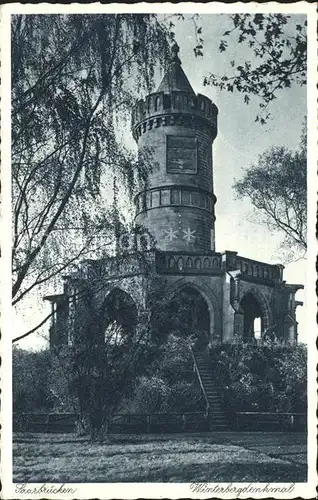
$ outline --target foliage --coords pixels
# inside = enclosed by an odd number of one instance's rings
[[[35,352],[22,350],[14,346],[13,351],[13,411],[27,413],[33,413],[51,411],[74,411],[75,406],[72,399],[72,395],[68,383],[67,372],[68,368],[67,359],[67,353],[61,353],[60,359],[64,358],[62,366],[55,355],[48,350]]]
[[[239,198],[248,198],[264,222],[272,229],[283,232],[285,236],[285,246],[306,251],[307,245],[307,165],[306,134],[303,133],[300,146],[295,152],[290,151],[283,147],[273,147],[259,156],[257,164],[250,167],[245,173],[243,179],[237,182],[234,187]]]
[[[184,342],[180,337],[170,334],[163,344],[156,349],[156,356],[152,363],[147,366],[145,374],[136,380],[135,389],[130,401],[125,401],[126,411],[137,413],[180,412],[200,411],[200,409],[204,409],[204,403],[202,394],[193,371],[193,362],[189,351]]]
[[[185,285],[177,294],[172,297],[166,296],[162,298],[162,287],[158,294],[154,293],[150,305],[152,311],[151,330],[153,336],[157,339],[159,343],[167,340],[168,336],[172,335],[180,338],[191,346],[200,348],[208,343],[209,333],[209,314],[206,303],[201,294],[192,287]],[[198,313],[193,315],[194,310]]]
[[[77,402],[81,425],[89,434],[92,440],[104,440],[107,434],[110,420],[113,414],[118,408],[123,398],[127,398],[131,394],[136,378],[142,374],[144,369],[144,361],[151,343],[147,326],[147,318],[139,317],[138,325],[134,320],[136,312],[133,304],[124,293],[113,295],[111,292],[101,304],[98,299],[94,285],[90,290],[83,286],[83,292],[80,296],[75,320],[73,342],[71,348],[72,361],[70,370],[72,378],[71,382],[72,392]],[[100,293],[105,294],[105,287]]]
[[[230,28],[222,34],[224,38],[220,41],[219,48],[220,52],[229,51],[227,38],[235,38],[237,43],[231,64],[234,74],[219,76],[215,74],[208,74],[204,80],[204,85],[212,85],[230,92],[236,91],[242,94],[243,100],[247,105],[252,97],[260,99],[260,113],[256,116],[256,120],[264,124],[270,116],[269,106],[277,97],[280,90],[296,85],[306,85],[307,59],[307,36],[306,32],[307,24],[306,20],[296,23],[292,16],[280,14],[258,14],[234,14],[229,16],[231,24]],[[238,44],[244,49],[244,57],[241,62],[238,58]]]
[[[48,373],[47,368],[48,354],[46,351],[38,352],[28,352],[14,347],[13,352],[13,411],[21,411],[26,412],[39,411],[43,409],[51,408],[51,401],[48,388]]]
[[[137,158],[125,148],[116,129],[116,119],[129,116],[138,91],[142,88],[150,89],[156,64],[164,61],[167,55],[168,41],[167,31],[152,14],[81,15],[16,15],[12,17],[12,191],[13,213],[13,303],[17,304],[44,283],[65,271],[93,250],[104,254],[111,244],[114,223],[112,210],[105,203],[105,195],[114,176],[131,191],[136,182],[145,182],[148,167],[147,158]]]
[[[240,411],[281,412],[306,412],[307,404],[307,350],[305,345],[289,346],[281,346],[269,343],[262,346],[257,346],[249,344],[241,344],[223,345],[212,349],[210,353],[212,366],[215,376],[219,380],[223,390],[224,401],[230,415]]]

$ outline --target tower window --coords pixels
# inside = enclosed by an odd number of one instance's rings
[[[170,203],[170,190],[166,189],[165,190],[161,190],[161,205],[169,205]]]
[[[160,202],[159,204],[159,197],[160,191],[153,191],[152,194],[152,207],[155,207],[159,206]]]
[[[196,191],[192,191],[191,196],[192,200],[192,204],[195,206],[199,206],[200,204],[200,194]]]
[[[190,191],[186,190],[183,190],[182,193],[182,204],[185,205],[190,205]]]
[[[147,192],[146,197],[146,203],[147,209],[151,208],[151,192]]]
[[[180,191],[175,189],[172,189],[171,192],[171,203],[174,204],[180,204]]]

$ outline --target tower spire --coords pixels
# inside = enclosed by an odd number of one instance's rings
[[[195,95],[190,83],[181,66],[181,61],[178,55],[180,50],[178,44],[174,43],[171,47],[171,53],[170,62],[162,80],[156,92],[163,92],[167,94],[171,93],[173,91],[179,91],[191,93],[193,95]]]

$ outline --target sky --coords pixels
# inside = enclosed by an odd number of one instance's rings
[[[218,121],[218,134],[213,147],[214,171],[214,191],[217,197],[216,210],[216,251],[233,250],[246,257],[270,263],[285,263],[280,248],[283,237],[270,231],[263,225],[251,221],[252,206],[248,200],[236,200],[233,188],[234,181],[242,178],[245,170],[257,161],[258,155],[273,146],[284,146],[292,150],[298,147],[303,122],[306,111],[306,87],[294,87],[280,92],[271,107],[272,117],[265,126],[254,121],[258,110],[258,103],[252,100],[249,105],[244,104],[241,95],[220,90],[214,87],[204,87],[203,81],[208,72],[222,75],[230,73],[230,60],[249,57],[247,53],[242,52],[241,46],[229,38],[228,51],[221,53],[217,49],[223,33],[229,27],[227,15],[213,15],[201,15],[198,24],[202,26],[202,33],[204,41],[203,57],[198,58],[194,56],[193,48],[196,44],[193,21],[189,19],[175,22],[176,39],[180,47],[179,55],[184,70],[195,92],[204,94],[216,104],[219,110]],[[36,318],[40,321],[49,311],[36,299],[30,299],[28,305],[22,314],[16,315],[13,328],[15,337],[33,326]],[[290,283],[306,283],[306,261],[300,260],[286,265],[283,278]],[[19,342],[19,347],[35,349],[47,346],[45,339],[48,324],[45,329]],[[299,324],[299,340],[306,342],[306,303],[296,311]],[[305,301],[305,292],[299,291],[296,299]],[[304,17],[295,15],[295,21],[303,21]],[[134,147],[132,138],[128,137],[126,141]],[[158,73],[157,85],[162,76]]]

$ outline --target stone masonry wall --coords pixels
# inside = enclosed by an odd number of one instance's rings
[[[209,135],[196,128],[192,129],[176,125],[172,126],[154,128],[139,138],[139,150],[152,149],[151,163],[153,169],[149,176],[147,188],[151,190],[140,194],[136,196],[136,205],[137,211],[136,224],[145,226],[153,235],[157,242],[157,247],[162,250],[199,251],[209,251],[211,247],[211,236],[214,237],[214,202],[212,172],[212,141]],[[167,170],[167,136],[180,137],[189,137],[195,140],[197,145],[197,165],[193,165],[193,173],[185,172],[172,173]],[[187,234],[182,232],[189,230]]]

